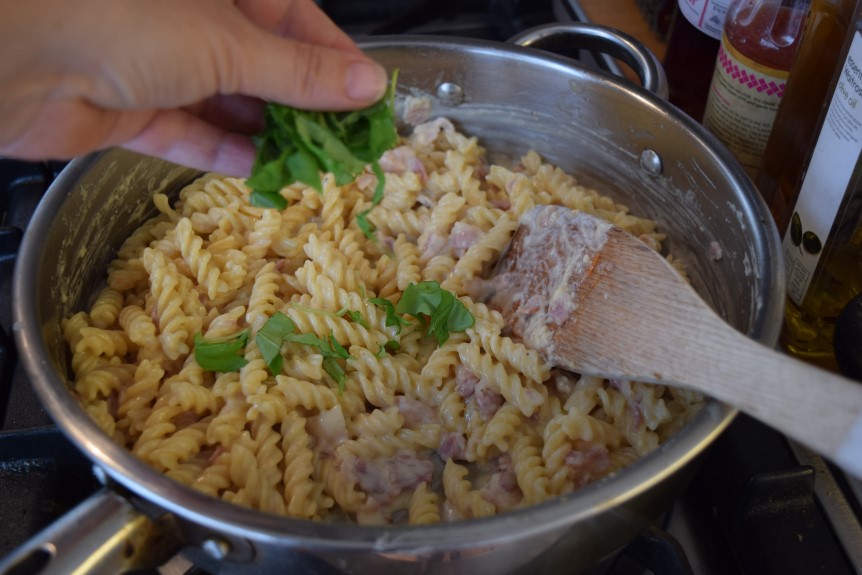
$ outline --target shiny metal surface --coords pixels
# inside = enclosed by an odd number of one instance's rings
[[[642,87],[664,99],[668,97],[668,83],[661,64],[653,53],[645,48],[634,38],[617,30],[607,27],[591,24],[570,23],[566,24],[546,25],[527,30],[509,39],[513,44],[559,53],[559,49],[571,46],[604,54],[617,58],[629,65],[637,74],[641,82]]]
[[[432,526],[387,528],[314,523],[269,515],[215,500],[176,483],[144,464],[101,432],[70,394],[69,366],[60,329],[61,319],[85,307],[102,282],[105,268],[125,238],[152,213],[151,196],[155,190],[173,193],[197,175],[191,171],[118,149],[74,160],[50,189],[29,226],[19,255],[14,287],[15,335],[22,360],[45,406],[67,435],[114,480],[154,506],[182,519],[183,543],[197,548],[215,537],[226,558],[208,565],[206,552],[199,559],[212,572],[300,572],[322,564],[351,573],[505,573],[527,564],[544,572],[565,567],[569,573],[592,564],[629,541],[673,500],[688,478],[692,461],[733,418],[735,411],[713,401],[680,433],[655,452],[616,474],[560,499],[492,518]],[[488,147],[490,156],[515,158],[532,147],[559,166],[578,175],[580,182],[624,201],[637,213],[656,218],[668,236],[668,248],[686,263],[694,287],[735,327],[770,346],[776,341],[783,307],[784,280],[777,235],[766,208],[740,166],[699,126],[654,95],[630,84],[580,67],[570,61],[521,47],[475,41],[404,36],[367,41],[362,48],[390,69],[400,68],[400,94],[427,95],[434,101],[433,115],[445,115]],[[661,156],[663,169],[658,176],[641,167],[641,154],[648,149]],[[443,83],[458,85],[464,98],[442,103],[435,96]],[[720,259],[710,247],[713,241],[722,249]]]
[[[178,538],[171,520],[160,522],[154,521],[138,510],[127,500],[113,491],[103,490],[93,495],[22,547],[0,561],[0,573],[38,573],[42,575],[76,575],[84,573],[103,575],[112,575],[136,569],[153,568],[168,560],[177,550],[171,539]]]

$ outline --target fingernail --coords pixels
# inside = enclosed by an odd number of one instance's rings
[[[386,89],[387,81],[387,76],[385,70],[378,64],[371,62],[355,62],[349,66],[347,71],[346,84],[346,91],[349,98],[358,101],[375,101],[383,96]]]

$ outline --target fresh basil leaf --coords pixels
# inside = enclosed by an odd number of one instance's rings
[[[475,319],[466,307],[455,296],[452,292],[442,289],[439,283],[435,281],[426,281],[415,284],[410,284],[404,292],[394,311],[411,315],[419,319],[422,330],[428,335],[433,335],[439,346],[448,340],[450,333],[464,331],[475,323]]]
[[[336,177],[336,181],[340,186],[348,183],[359,173],[363,170],[366,164],[354,154],[357,150],[351,150],[339,139],[339,135],[335,133],[326,126],[326,122],[321,122],[319,114],[314,116],[297,114],[296,119],[297,130],[308,150],[316,156],[322,171],[334,173]]]
[[[315,157],[304,147],[299,147],[297,151],[289,156],[286,161],[288,167],[290,172],[297,181],[304,183],[316,189],[320,194],[323,190],[321,176]]]
[[[424,281],[423,282],[415,283],[408,285],[403,294],[396,307],[396,312],[403,314],[406,313],[418,318],[420,314],[431,316],[440,304],[442,289],[437,281]]]
[[[346,376],[344,370],[335,358],[336,357],[324,357],[322,365],[324,371],[332,377],[337,382],[339,394],[343,393],[345,389]]]
[[[395,305],[389,300],[385,298],[370,298],[368,301],[375,305],[382,308],[386,312],[385,327],[396,326],[396,334],[400,333],[402,327],[410,326],[411,322],[405,319],[396,312]]]
[[[285,161],[288,154],[283,154],[256,167],[255,174],[246,181],[247,185],[257,192],[263,194],[277,193],[281,189],[281,185],[286,177],[285,172]]]
[[[338,364],[337,359],[348,359],[352,357],[346,348],[342,346],[332,334],[325,338],[321,338],[314,334],[297,333],[295,323],[285,314],[278,312],[270,317],[257,333],[255,340],[272,374],[280,374],[284,359],[280,349],[285,342],[298,343],[316,348],[323,357],[324,368],[339,384],[339,389],[343,392],[344,380],[344,372],[342,367]],[[337,314],[320,310],[311,310],[340,317],[350,310],[343,310]],[[246,329],[245,337],[247,341],[248,334]]]
[[[239,333],[222,338],[212,339],[206,339],[198,332],[194,337],[194,353],[195,359],[199,366],[207,370],[217,372],[228,372],[237,371],[249,363],[241,354],[246,346],[249,335],[249,330],[245,330]]]
[[[460,300],[455,299],[447,320],[447,327],[450,332],[461,332],[473,326],[475,322],[475,318],[467,308],[463,304]]]
[[[365,237],[376,242],[378,239],[373,235],[377,228],[375,225],[367,219],[367,217],[371,210],[370,209],[358,213],[356,217],[357,224]]]
[[[394,100],[397,72],[393,75],[387,95],[379,101],[365,109],[348,112],[329,112],[305,111],[273,103],[267,104],[264,115],[265,126],[262,132],[253,137],[257,153],[251,176],[246,183],[253,189],[252,200],[263,207],[279,207],[283,201],[278,192],[297,180],[322,191],[320,176],[322,172],[332,172],[338,185],[343,185],[354,179],[370,163],[374,172],[378,177],[378,185],[374,193],[373,206],[382,200],[384,177],[377,161],[384,152],[396,145],[398,137],[395,123]],[[362,233],[368,234],[369,227],[367,221]]]
[[[397,143],[397,134],[394,113],[385,113],[389,110],[394,110],[395,104],[395,90],[400,70],[396,69],[393,72],[387,95],[375,105],[381,108],[370,115],[370,146],[373,156],[369,161],[378,158],[382,153],[391,148]]]
[[[283,357],[281,353],[281,349],[286,336],[293,333],[296,327],[293,321],[287,316],[280,312],[275,312],[267,321],[256,334],[255,340],[260,351],[272,374],[280,374],[283,363]]]
[[[384,346],[385,350],[391,353],[395,353],[401,349],[400,343],[396,340],[388,340]]]
[[[335,357],[344,359],[348,359],[352,357],[346,349],[335,339],[334,335],[330,334],[329,339],[330,349],[330,353]]]
[[[448,323],[448,318],[453,306],[455,298],[451,292],[440,289],[440,302],[434,312],[431,316],[428,328],[428,334],[434,336],[439,346],[443,345],[449,336]]]
[[[285,336],[285,341],[290,342],[299,343],[305,345],[316,347],[322,351],[329,348],[326,341],[313,334],[294,333]]]
[[[364,319],[359,311],[351,310],[345,308],[339,311],[334,314],[338,317],[348,316],[351,321],[358,324],[367,329],[371,328],[370,327],[367,321]]]
[[[339,393],[343,393],[345,381],[345,372],[336,359],[348,359],[352,357],[346,349],[335,339],[334,335],[330,334],[328,338],[324,339],[312,334],[291,334],[286,337],[286,341],[291,341],[311,346],[316,347],[323,357],[323,369],[338,383]]]
[[[377,182],[372,200],[372,207],[377,205],[382,201],[384,193],[385,183],[385,175],[378,161],[376,159],[371,163],[372,171],[377,178]]]
[[[278,192],[264,192],[252,191],[250,197],[250,202],[253,206],[272,209],[282,210],[287,207],[288,203]]]

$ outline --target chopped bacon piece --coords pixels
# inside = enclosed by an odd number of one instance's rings
[[[513,462],[508,454],[504,454],[496,461],[496,467],[493,471],[486,484],[481,488],[480,492],[483,498],[488,501],[495,504],[498,510],[512,508],[519,504],[522,498],[522,494],[519,488]]]
[[[416,126],[427,121],[430,116],[432,109],[432,99],[426,96],[424,97],[409,96],[404,99],[404,108],[402,116],[405,122],[409,125]]]
[[[402,174],[408,172],[418,173],[423,179],[427,176],[424,166],[421,161],[417,156],[413,148],[406,146],[399,146],[393,149],[388,150],[381,156],[379,163],[384,172],[389,173]]]
[[[469,398],[474,395],[476,385],[479,381],[479,378],[465,367],[461,365],[457,365],[455,370],[456,380],[456,391],[465,399]]]
[[[615,390],[620,391],[622,390],[622,386],[625,384],[625,380],[615,378],[607,379],[608,387]]]
[[[575,449],[566,456],[565,461],[566,465],[570,468],[570,474],[578,487],[582,486],[604,475],[608,470],[610,466],[610,461],[607,448],[603,445],[595,445],[579,441],[575,444]]]
[[[360,190],[365,191],[371,190],[376,187],[377,183],[377,178],[373,173],[363,172],[356,178],[355,182],[357,186]]]
[[[452,227],[449,237],[449,244],[457,253],[461,254],[481,239],[483,232],[481,229],[473,225],[458,220]]]
[[[405,396],[396,396],[396,405],[399,412],[404,419],[405,426],[409,428],[414,428],[420,425],[439,422],[436,411],[430,406],[414,398]]]
[[[222,453],[228,450],[222,445],[220,443],[212,452],[208,458],[206,462],[210,465],[214,464]]]
[[[281,258],[276,261],[275,267],[278,272],[283,273],[290,273],[291,262],[290,262],[284,258]]]
[[[174,417],[171,421],[178,429],[184,428],[196,422],[200,419],[200,415],[192,410],[187,410]]]
[[[121,402],[120,399],[120,392],[117,390],[113,390],[107,398],[107,405],[109,413],[116,419],[118,419],[118,409]]]
[[[486,420],[490,419],[504,403],[504,398],[498,391],[491,387],[487,380],[482,379],[476,384],[474,396],[481,417]]]
[[[447,234],[434,231],[426,236],[420,247],[422,254],[422,261],[427,261],[436,256],[444,252],[449,246]]]
[[[430,146],[437,137],[441,131],[451,133],[455,131],[453,124],[447,119],[442,117],[416,126],[411,137],[411,142],[415,145],[422,147]]]
[[[507,211],[511,209],[511,203],[509,199],[502,197],[494,198],[490,200],[491,205],[496,208]]]
[[[421,483],[430,483],[433,471],[433,462],[420,458],[413,452],[400,452],[389,458],[380,458],[371,460],[353,456],[347,456],[342,461],[346,473],[356,480],[362,490],[377,501],[384,504],[393,500],[404,490],[414,488]]]
[[[467,442],[463,434],[455,432],[447,432],[442,437],[437,452],[441,460],[446,461],[450,459],[455,460],[464,460],[466,452]]]
[[[386,249],[390,252],[394,252],[395,239],[388,236],[384,236],[380,233],[378,233],[378,238],[383,244]]]

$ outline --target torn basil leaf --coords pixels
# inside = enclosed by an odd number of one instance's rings
[[[198,365],[204,369],[215,372],[228,372],[237,371],[249,363],[242,354],[249,338],[249,329],[242,332],[221,338],[207,339],[197,332],[194,337],[194,356]]]

